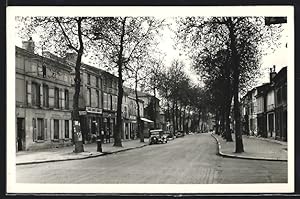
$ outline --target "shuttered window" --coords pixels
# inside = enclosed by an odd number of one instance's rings
[[[43,104],[45,107],[49,107],[49,87],[47,85],[43,85]]]
[[[67,90],[65,90],[65,109],[69,109],[69,91]]]
[[[32,96],[31,94],[32,98],[32,105],[36,106],[40,106],[40,88],[39,84],[38,84],[34,82],[32,82]]]
[[[54,88],[54,107],[58,109],[59,107],[59,88]]]

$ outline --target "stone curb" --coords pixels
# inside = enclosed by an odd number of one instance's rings
[[[53,162],[58,162],[74,160],[80,160],[84,159],[93,158],[101,156],[110,155],[108,154],[113,154],[130,150],[144,147],[148,145],[149,144],[145,144],[140,146],[128,148],[120,150],[118,150],[110,152],[104,152],[99,154],[87,156],[85,157],[70,158],[62,159],[56,159],[52,160],[36,161],[26,162],[16,163],[17,166],[22,165],[37,164]]]
[[[285,146],[287,146],[287,142],[286,144],[281,142],[281,141],[269,139],[255,136],[246,136],[251,139],[255,139],[262,140],[267,142],[279,144]]]
[[[224,157],[232,158],[245,159],[257,160],[272,161],[278,161],[287,162],[287,160],[285,159],[272,158],[258,157],[249,156],[235,155],[224,153],[221,151],[221,145],[218,138],[213,134],[210,135],[217,141],[218,147],[218,154]]]

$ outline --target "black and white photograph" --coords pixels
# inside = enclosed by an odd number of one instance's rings
[[[294,192],[294,15],[292,6],[239,6],[149,7],[145,6],[125,7],[120,6],[70,7],[25,7],[9,6],[7,10],[7,147],[7,192],[16,193],[263,193]]]

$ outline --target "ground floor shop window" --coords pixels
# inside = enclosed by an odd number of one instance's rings
[[[54,119],[54,139],[59,139],[59,120]]]

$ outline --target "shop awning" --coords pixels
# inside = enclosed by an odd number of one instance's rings
[[[149,123],[152,123],[155,122],[146,118],[141,118],[141,120]]]

